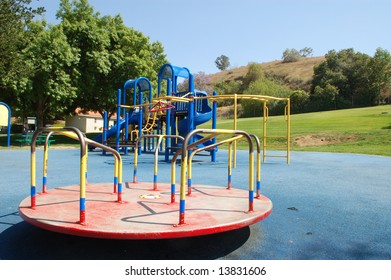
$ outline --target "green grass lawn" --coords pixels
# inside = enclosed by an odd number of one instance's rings
[[[346,153],[358,153],[391,156],[391,105],[352,109],[291,115],[291,149],[297,151],[316,151]],[[255,134],[261,138],[263,129],[263,123],[262,118],[247,118],[245,119],[238,119],[237,129],[243,130]],[[277,116],[273,117],[269,117],[267,131],[269,135],[285,135],[286,131],[286,125],[282,116]],[[218,128],[225,129],[233,129],[233,119],[218,120]],[[281,149],[281,145],[274,144],[280,144],[282,140],[269,140],[270,145],[267,149]],[[245,144],[239,144],[239,148],[245,148]],[[202,127],[207,128],[211,125],[206,124]]]
[[[391,105],[353,109],[291,115],[291,149],[294,151],[316,151],[346,153],[356,153],[391,156]],[[238,119],[237,129],[244,130],[248,132],[262,137],[263,123],[262,118],[250,118]],[[285,135],[286,131],[286,126],[282,115],[268,118],[268,135]],[[55,135],[56,142],[52,145],[78,145],[75,141],[62,136]],[[218,121],[218,128],[223,129],[233,129],[233,119],[222,119]],[[281,144],[282,140],[268,140],[268,150],[278,149],[282,149]],[[15,141],[21,135],[13,134],[11,140],[13,148],[19,148],[19,143]],[[6,134],[0,134],[0,148],[6,148]],[[239,143],[238,147],[243,149],[246,147],[245,143]],[[201,128],[210,128],[210,123],[206,123]],[[91,138],[96,135],[86,135]]]

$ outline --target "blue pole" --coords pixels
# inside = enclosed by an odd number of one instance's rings
[[[142,135],[142,131],[143,117],[143,108],[141,107],[139,107],[139,121],[138,125],[139,133],[138,137],[139,139]],[[139,145],[138,150],[138,154],[141,155],[141,141],[138,141]]]
[[[161,79],[162,78],[158,77],[158,84],[157,93],[157,97],[161,96],[160,95],[161,89]]]
[[[124,88],[123,92],[122,103],[119,104],[127,105],[126,104],[126,89]],[[122,111],[122,116],[125,117],[126,112],[126,108],[123,108]]]
[[[116,151],[119,152],[120,144],[120,123],[121,107],[120,109],[121,101],[121,91],[122,90],[118,89],[117,96],[117,121],[116,128],[117,126],[116,137]]]
[[[107,111],[104,111],[103,122],[103,128],[102,143],[103,145],[107,145],[107,137],[108,121],[108,115]],[[106,155],[106,151],[104,150],[102,150],[102,154],[105,155]]]
[[[166,110],[166,135],[171,135],[171,109],[167,109],[169,110]],[[169,147],[171,143],[171,139],[169,138],[167,138],[165,142],[165,161],[168,162],[169,162],[169,151],[168,147]],[[171,96],[171,89],[172,89],[171,85],[172,81],[169,79],[167,79],[167,96]]]
[[[189,96],[188,116],[188,133],[192,132],[194,129],[195,111],[194,96],[192,92]],[[193,137],[192,137],[189,142],[189,144],[193,143]]]
[[[128,138],[129,130],[129,112],[126,112],[125,117],[125,140],[127,143],[129,136]],[[126,147],[124,147],[124,150],[125,154],[128,154],[128,148]]]

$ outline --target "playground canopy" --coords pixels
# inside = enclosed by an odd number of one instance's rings
[[[177,92],[178,78],[190,79],[189,80],[189,86],[188,91],[193,93],[194,89],[194,78],[192,74],[188,68],[182,67],[174,66],[170,64],[164,64],[160,69],[158,75],[158,96],[160,96],[161,90],[161,84],[162,80],[166,80],[167,82],[167,95],[171,95],[171,92]]]
[[[146,91],[151,91],[151,85],[148,79],[144,77],[140,77],[135,80],[127,80],[124,84],[124,91],[128,90],[129,89],[134,89],[136,85],[138,90],[143,92]]]
[[[174,66],[170,64],[164,64],[160,69],[158,76],[162,79],[173,79],[173,77],[189,78],[191,75],[190,71],[187,68],[183,67]]]

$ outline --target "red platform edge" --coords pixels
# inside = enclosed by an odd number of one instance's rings
[[[123,203],[116,202],[116,194],[112,193],[112,183],[88,184],[87,193],[86,225],[81,225],[78,220],[78,186],[59,187],[37,196],[37,206],[34,210],[30,206],[30,197],[25,198],[20,204],[19,209],[20,216],[27,222],[39,228],[59,233],[85,237],[112,239],[157,239],[180,238],[214,234],[246,227],[263,220],[272,213],[272,203],[270,199],[264,196],[254,199],[254,211],[249,213],[246,209],[248,201],[248,190],[233,188],[229,190],[220,186],[194,185],[192,195],[186,198],[186,220],[184,225],[178,225],[179,219],[179,202],[170,203],[170,184],[161,182],[157,191],[153,191],[153,183],[124,183]],[[153,193],[159,193],[159,199],[146,199],[141,197]],[[177,202],[180,196],[176,193]]]

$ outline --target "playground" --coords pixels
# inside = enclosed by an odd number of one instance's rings
[[[45,230],[31,225],[23,220],[18,213],[18,206],[30,193],[28,181],[30,170],[30,152],[26,150],[6,151],[1,151],[2,189],[0,216],[0,259],[187,259],[268,259],[272,260],[299,259],[352,260],[362,259],[373,260],[391,259],[391,223],[389,218],[391,193],[389,186],[389,168],[391,161],[389,157],[346,154],[300,152],[292,152],[290,166],[278,158],[272,158],[262,165],[262,193],[273,201],[273,211],[266,219],[249,226],[230,231],[192,237],[143,240],[125,240],[82,237]],[[78,177],[70,174],[79,174],[80,149],[51,150],[48,183],[52,187],[73,185],[78,183]],[[215,174],[226,173],[227,150],[218,150],[216,162],[211,162],[207,155],[193,166],[193,178],[194,184],[222,185],[221,178]],[[101,152],[96,151],[89,154],[88,179],[90,183],[111,182],[114,158],[109,155],[102,157]],[[238,151],[237,166],[233,171],[233,186],[243,189],[247,189],[248,151]],[[150,182],[153,175],[154,154],[142,154],[138,164],[138,182]],[[159,169],[159,177],[162,182],[169,182],[171,165],[163,161],[164,156],[160,156]],[[124,156],[124,180],[132,182],[133,173],[133,156]],[[42,164],[43,150],[39,149],[37,153],[38,167]],[[78,219],[77,209],[74,220]]]
[[[194,78],[189,69],[166,64],[159,71],[157,94],[153,94],[152,83],[144,77],[126,81],[122,89],[118,90],[116,124],[109,128],[106,113],[102,133],[91,140],[75,127],[53,128],[38,128],[31,135],[31,150],[2,150],[0,163],[3,185],[0,214],[0,259],[338,259],[391,259],[391,225],[387,214],[390,210],[389,169],[391,158],[348,154],[290,152],[290,99],[261,96],[209,94],[194,88]],[[263,132],[260,138],[237,126],[237,104],[239,99],[249,99],[259,102],[264,117],[258,122]],[[283,103],[282,135],[268,135],[268,102],[279,102]],[[232,129],[219,129],[217,122],[217,100],[232,99],[234,106]],[[61,135],[79,141],[79,149],[51,149],[50,145],[53,135]],[[271,150],[268,144],[271,139],[280,139],[280,151]],[[187,87],[179,89],[179,79],[187,79]],[[238,141],[245,144],[246,150],[237,150]],[[208,122],[211,128],[199,127]],[[44,146],[37,146],[38,141],[43,141]]]

